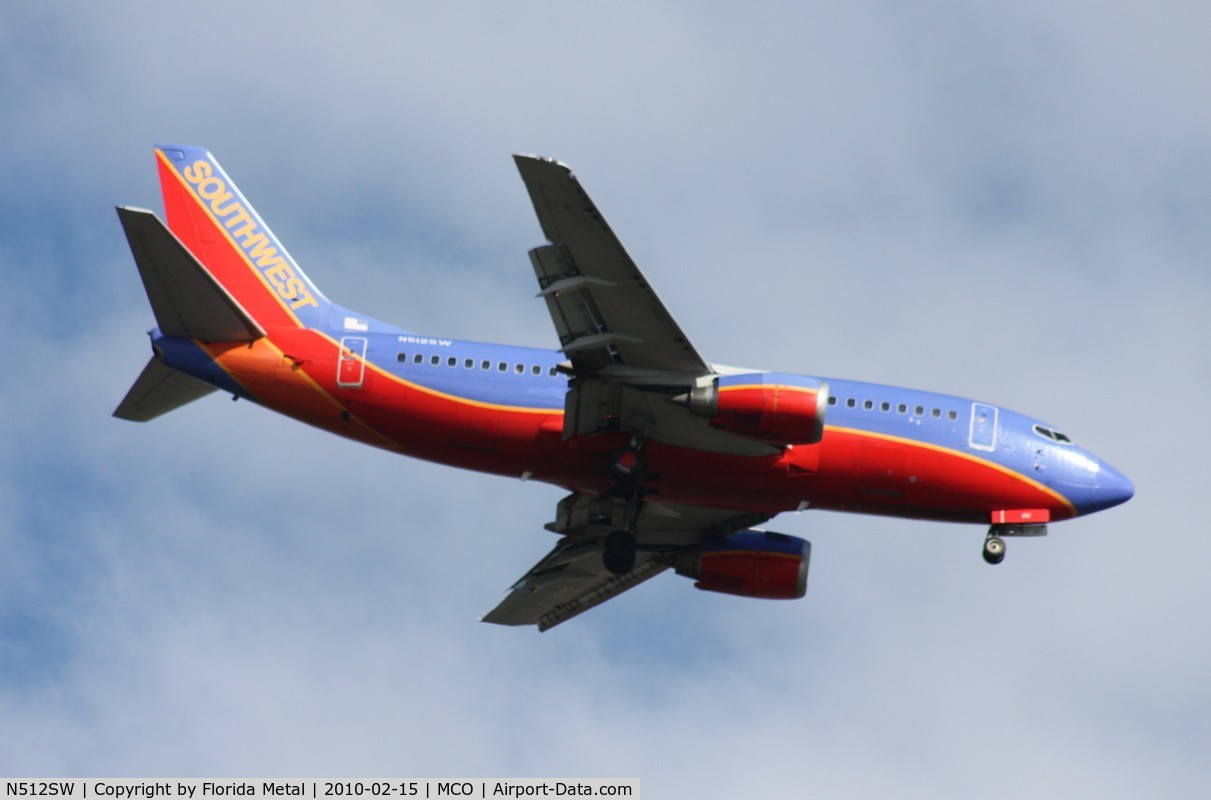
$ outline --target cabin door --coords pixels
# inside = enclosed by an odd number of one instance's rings
[[[337,378],[337,387],[348,388],[359,388],[363,385],[367,342],[365,337],[348,336],[341,339],[338,357]]]
[[[996,437],[998,408],[979,403],[972,403],[969,439],[969,446],[973,449],[988,451],[994,450],[996,445]]]

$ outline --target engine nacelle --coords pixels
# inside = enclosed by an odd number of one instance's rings
[[[797,599],[805,596],[810,556],[810,543],[802,539],[778,533],[753,530],[745,530],[724,538],[707,538],[695,546],[682,548],[675,556],[674,566],[677,573],[695,579],[697,588],[708,591],[769,599]]]
[[[774,373],[755,373],[750,374],[718,376],[708,385],[695,387],[688,395],[682,395],[693,413],[708,418],[712,427],[778,444],[814,444],[822,439],[828,396],[828,382],[802,376]]]

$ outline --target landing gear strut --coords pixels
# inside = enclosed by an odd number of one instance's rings
[[[1005,559],[1006,547],[1004,540],[990,532],[985,541],[983,547],[983,557],[986,562],[993,565],[1001,563]]]
[[[602,562],[607,571],[615,575],[626,575],[635,569],[638,547],[635,531],[640,509],[642,505],[641,486],[647,476],[647,466],[644,451],[645,436],[637,433],[627,445],[616,451],[611,457],[608,468],[609,481],[615,492],[626,499],[626,510],[622,519],[615,519],[614,524],[620,526],[606,536],[602,544]]]

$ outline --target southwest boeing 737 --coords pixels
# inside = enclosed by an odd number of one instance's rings
[[[553,550],[518,581],[484,621],[548,629],[670,568],[704,590],[762,598],[799,598],[805,595],[811,544],[802,539],[757,528],[780,512],[812,508],[988,526],[982,556],[993,565],[1005,557],[1004,537],[1043,535],[1049,524],[1120,505],[1134,495],[1131,481],[1051,425],[985,402],[876,384],[726,367],[705,360],[660,300],[567,166],[542,157],[514,156],[547,242],[528,253],[560,344],[556,351],[447,339],[400,329],[330,302],[303,272],[210,153],[195,147],[164,146],[155,150],[167,225],[150,211],[119,206],[117,210],[156,319],[150,360],[114,415],[143,422],[218,390],[369,445],[447,465],[555,484],[567,491],[546,528],[559,536]]]

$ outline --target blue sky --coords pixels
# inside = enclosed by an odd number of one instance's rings
[[[1206,4],[843,4],[616,4],[606,11],[533,3],[449,3],[433,8],[218,2],[203,8],[145,3],[8,5],[0,14],[0,382],[0,774],[232,775],[637,776],[654,798],[803,792],[825,797],[1199,796],[1211,779],[1211,640],[1203,611],[1211,548],[1199,522],[1205,480],[1211,284],[1211,57]],[[561,491],[413,462],[339,440],[217,395],[144,426],[108,416],[147,358],[148,308],[112,206],[160,207],[151,146],[170,141],[209,147],[310,275],[331,299],[422,333],[539,346],[555,344],[525,253],[542,238],[509,153],[534,151],[568,161],[701,352],[717,362],[907,385],[980,398],[1049,420],[1136,480],[1137,497],[1123,508],[1056,526],[1047,540],[1011,541],[1007,563],[993,570],[980,561],[981,529],[807,512],[770,525],[814,542],[809,597],[789,604],[710,596],[669,575],[545,635],[475,622],[553,542],[545,530]]]

